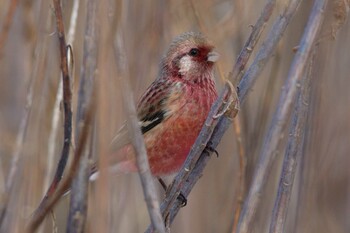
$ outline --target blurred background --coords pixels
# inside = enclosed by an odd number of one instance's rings
[[[12,1],[0,0],[0,130],[0,181],[1,205],[8,201],[8,207],[5,226],[12,232],[22,232],[25,223],[40,201],[53,177],[60,154],[63,141],[63,107],[56,101],[59,86],[60,70],[59,50],[53,6],[51,1]],[[98,1],[98,67],[95,78],[98,86],[96,115],[100,122],[96,127],[95,136],[107,145],[126,118],[122,102],[117,74],[117,65],[113,52],[112,35],[118,25],[123,25],[124,43],[130,69],[129,79],[136,101],[156,76],[160,59],[172,39],[180,33],[191,30],[201,31],[216,45],[216,49],[221,55],[216,72],[218,91],[222,88],[224,79],[232,69],[239,52],[251,31],[251,27],[259,16],[266,1],[242,0],[163,1],[159,0],[135,1]],[[325,16],[325,22],[319,37],[312,73],[310,109],[306,130],[306,140],[303,159],[298,162],[298,171],[294,184],[286,232],[350,232],[350,76],[350,31],[349,22],[335,17],[339,13],[335,7],[338,1],[329,1]],[[189,197],[187,206],[181,210],[172,226],[172,232],[232,232],[235,210],[239,202],[239,157],[237,136],[232,126],[226,133],[218,149],[220,156],[212,158],[203,175]],[[237,121],[241,129],[242,146],[247,165],[244,187],[248,189],[260,149],[294,55],[293,48],[297,46],[306,24],[313,1],[302,1],[295,16],[292,20],[272,57],[242,106]],[[143,232],[150,223],[138,174],[108,176],[102,191],[94,184],[90,185],[88,215],[86,232]],[[62,0],[62,8],[67,41],[72,45],[74,57],[73,86],[73,113],[75,118],[82,61],[87,9],[87,2]],[[266,232],[268,228],[285,148],[281,147],[265,188],[252,232]],[[60,200],[51,217],[47,217],[39,232],[65,232],[69,203],[69,195]],[[19,154],[13,189],[6,200],[3,194],[14,154]],[[258,46],[283,10],[289,1],[279,0]],[[78,5],[76,19],[74,15],[74,4]],[[7,21],[11,10],[13,14],[9,25]],[[8,34],[4,35],[4,25],[8,25]],[[159,186],[159,198],[165,196]],[[101,156],[98,149],[94,157]],[[23,145],[18,143],[23,135]],[[104,231],[96,227],[104,225]],[[102,212],[100,206],[106,207]]]

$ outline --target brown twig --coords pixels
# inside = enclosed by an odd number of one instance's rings
[[[47,162],[47,173],[51,175],[51,169],[53,169],[54,158],[56,150],[59,125],[61,115],[60,106],[63,96],[63,91],[62,84],[64,80],[60,79],[57,88],[56,96],[52,114],[51,125],[49,136]],[[79,7],[79,0],[74,0],[71,14],[68,32],[67,39],[67,44],[72,45],[74,41],[75,37],[76,25]],[[71,81],[73,84],[71,90],[75,89],[74,88],[74,64],[72,64],[72,67],[69,66],[69,70],[72,77]],[[44,185],[45,190],[49,184],[51,177],[46,175]],[[75,147],[75,141],[72,142],[73,148]],[[72,140],[74,135],[72,131]],[[67,64],[69,65],[69,60]]]
[[[97,55],[98,35],[96,25],[97,3],[93,0],[89,0],[87,3],[87,7],[86,26],[84,40],[84,51],[79,90],[77,111],[76,130],[75,134],[76,136],[75,141],[79,141],[78,135],[80,135],[80,132],[84,123],[84,117],[86,114],[88,105],[87,101],[92,94],[94,86],[94,82],[97,66]],[[91,150],[84,152],[78,170],[77,175],[73,181],[72,185],[70,207],[67,228],[67,232],[83,232],[86,220],[87,210],[88,182],[90,173],[89,158],[92,154]]]
[[[249,232],[249,227],[251,227],[258,206],[260,202],[260,195],[265,184],[272,164],[276,156],[276,150],[281,140],[281,136],[287,124],[289,115],[297,92],[297,85],[300,81],[306,66],[306,62],[310,57],[313,46],[317,35],[321,27],[323,20],[323,10],[326,4],[327,0],[316,0],[311,13],[303,36],[300,43],[300,47],[293,61],[283,90],[275,113],[263,145],[262,151],[259,156],[259,160],[248,195],[245,201],[243,209],[238,226],[237,232]]]
[[[53,194],[49,196],[47,200],[43,202],[41,208],[36,211],[30,220],[27,229],[28,233],[34,232],[43,220],[48,212],[51,211],[54,206],[64,193],[68,190],[75,175],[78,169],[79,164],[88,138],[91,127],[92,120],[94,115],[93,113],[95,110],[95,99],[94,92],[89,98],[88,102],[87,100],[88,105],[86,114],[83,117],[84,121],[80,135],[78,137],[79,139],[70,168],[67,170],[67,174],[64,178],[60,183],[60,185]]]
[[[124,42],[121,30],[118,30],[116,36],[114,47],[114,52],[118,65],[122,96],[123,96],[123,104],[128,114],[128,128],[132,145],[135,151],[136,157],[136,161],[141,182],[146,203],[153,227],[160,233],[164,233],[166,232],[163,219],[160,210],[156,189],[150,169],[146,149],[140,127],[138,122],[134,98],[129,85],[128,78],[129,68],[127,64],[127,58],[124,49]]]
[[[314,54],[309,63],[308,71],[305,73],[301,83],[301,90],[298,90],[298,99],[293,113],[291,125],[290,126],[288,142],[283,163],[277,194],[270,224],[270,233],[284,232],[288,208],[293,186],[297,165],[301,158],[304,146],[305,128],[306,120],[309,108],[308,104],[310,97],[310,82],[312,69],[312,65],[314,58]]]
[[[9,4],[9,6],[2,29],[0,36],[0,54],[1,56],[1,52],[6,42],[8,35],[12,22],[16,8],[17,8],[18,2],[17,0],[12,0]]]
[[[239,182],[237,186],[238,188],[237,203],[234,215],[234,218],[232,228],[232,232],[235,232],[242,207],[245,193],[245,184],[246,164],[246,159],[245,154],[244,147],[242,142],[241,129],[239,122],[239,116],[238,116],[234,119],[233,124],[234,128],[236,137],[236,143],[238,148],[239,156],[239,169],[238,178]]]
[[[65,34],[62,13],[61,4],[60,0],[53,0],[56,18],[57,32],[59,41],[59,45],[61,66],[63,85],[63,95],[64,117],[64,139],[63,146],[60,159],[58,164],[54,178],[45,196],[39,205],[38,209],[36,211],[40,210],[45,203],[48,199],[56,190],[58,185],[61,180],[69,155],[72,133],[72,116],[71,103],[72,97],[70,81],[70,77],[68,67],[67,49],[68,49],[65,38]]]

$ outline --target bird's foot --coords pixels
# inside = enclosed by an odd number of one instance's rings
[[[185,207],[187,204],[187,198],[181,193],[180,193],[177,198],[177,201],[178,199],[181,203],[181,207]]]
[[[208,151],[210,153],[215,153],[218,158],[219,156],[219,154],[217,150],[213,147],[212,146],[210,142],[206,145],[205,150]]]

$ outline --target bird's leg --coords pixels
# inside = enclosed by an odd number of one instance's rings
[[[158,180],[165,192],[166,192],[168,187],[164,181],[162,181],[164,180],[158,177]]]
[[[177,198],[181,203],[181,207],[183,207],[187,205],[187,199],[181,192]],[[161,185],[166,193],[167,190],[168,188],[168,184],[167,186],[163,179],[158,177],[158,180]]]

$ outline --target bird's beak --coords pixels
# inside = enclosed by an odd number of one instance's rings
[[[207,61],[210,62],[214,62],[218,61],[218,60],[220,56],[220,54],[216,52],[212,51],[213,52],[209,52],[207,56]]]

